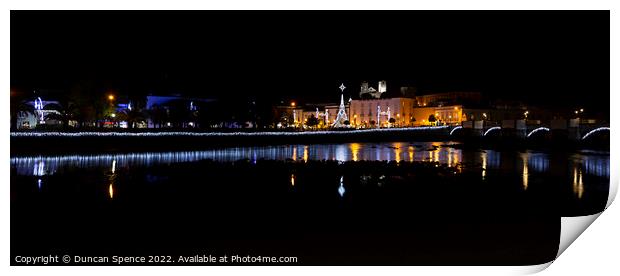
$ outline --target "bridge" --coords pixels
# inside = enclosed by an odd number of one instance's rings
[[[593,123],[590,121],[583,122],[578,119],[570,120],[552,120],[543,124],[539,121],[529,122],[525,120],[505,120],[501,122],[483,121],[466,121],[459,125],[451,127],[449,131],[449,136],[454,137],[479,137],[485,139],[490,139],[499,137],[512,138],[518,138],[524,140],[535,140],[555,138],[559,137],[567,140],[576,141],[584,141],[594,139],[603,135],[609,135],[610,128],[608,123]]]

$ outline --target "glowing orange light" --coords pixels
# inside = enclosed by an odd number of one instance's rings
[[[110,199],[112,199],[114,195],[114,191],[113,186],[111,183],[109,186],[109,195]]]
[[[296,103],[295,102],[291,102],[291,106],[294,107],[296,106]]]
[[[109,95],[108,96],[109,101],[110,100],[114,100],[115,98],[115,96],[111,94]]]

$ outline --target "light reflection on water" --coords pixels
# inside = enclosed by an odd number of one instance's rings
[[[458,167],[459,172],[461,163],[476,164],[482,168],[481,173],[482,181],[488,177],[488,171],[499,169],[502,162],[517,162],[516,172],[522,174],[522,185],[524,190],[528,189],[532,173],[543,173],[549,170],[549,154],[531,151],[513,154],[492,150],[483,150],[476,154],[468,154],[464,160],[463,150],[457,148],[447,147],[447,143],[412,143],[396,142],[394,143],[360,143],[297,145],[250,147],[238,147],[199,151],[170,152],[126,153],[113,154],[19,157],[10,158],[11,166],[18,175],[31,175],[37,177],[37,186],[41,189],[40,176],[51,175],[69,168],[103,168],[110,174],[109,197],[114,198],[114,181],[118,168],[147,167],[159,164],[171,164],[183,162],[192,162],[209,159],[220,162],[227,162],[248,159],[254,163],[261,159],[272,160],[284,160],[291,159],[304,162],[311,160],[364,161],[392,161],[403,162],[426,161],[438,162],[451,167]],[[609,178],[609,154],[584,154],[585,152],[569,156],[569,171],[573,184],[573,192],[580,199],[584,194],[583,174]],[[291,175],[291,186],[295,186],[295,176]]]
[[[573,157],[572,161],[577,164],[581,165],[581,167],[585,172],[587,174],[606,177],[609,178],[610,174],[609,156],[575,154]]]
[[[582,169],[575,167],[573,169],[573,191],[576,196],[580,199],[582,198],[584,190]]]
[[[523,165],[522,174],[522,181],[523,189],[526,191],[529,185],[529,165],[528,154],[524,153],[522,153],[520,154],[522,161]]]
[[[482,175],[482,179],[484,180],[486,179],[487,161],[487,154],[486,152],[482,152],[480,156],[482,160],[482,172],[481,170]]]
[[[247,158],[253,162],[261,159],[272,160],[285,160],[290,159],[307,162],[309,160],[364,161],[403,161],[407,162],[420,161],[433,161],[455,167],[462,159],[461,150],[446,147],[441,143],[420,143],[414,144],[398,143],[362,143],[276,146],[254,147],[238,147],[199,151],[169,152],[123,153],[113,154],[46,156],[24,157],[11,157],[11,166],[15,168],[18,175],[33,175],[40,176],[48,174],[53,174],[64,168],[110,168],[113,172],[119,168],[138,166],[146,167],[158,164],[171,164],[183,162],[192,162],[209,159],[220,162],[229,162]]]
[[[340,194],[340,197],[344,197],[344,194],[346,190],[345,191],[344,184],[344,176],[341,176],[340,181],[340,185],[338,189],[338,193]]]
[[[549,159],[547,154],[538,152],[530,152],[525,154],[526,157],[527,155],[527,161],[528,167],[532,169],[532,171],[537,172],[544,172],[548,171],[549,167]]]

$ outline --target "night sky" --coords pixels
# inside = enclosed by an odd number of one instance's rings
[[[496,12],[427,12],[389,11],[381,12],[359,11],[354,12],[318,11],[272,12],[267,11],[187,12],[42,12],[11,11],[11,86],[15,89],[69,89],[75,82],[89,80],[106,89],[114,89],[127,94],[137,94],[174,92],[208,97],[255,96],[259,98],[293,98],[309,101],[338,101],[339,84],[344,81],[349,93],[359,94],[359,80],[369,80],[375,88],[377,80],[386,79],[390,90],[397,89],[401,85],[414,85],[423,93],[450,91],[480,91],[487,97],[521,100],[531,104],[594,108],[609,112],[609,12],[522,12],[514,11]]]

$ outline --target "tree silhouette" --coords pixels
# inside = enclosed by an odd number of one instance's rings
[[[149,111],[148,109],[148,114],[153,124],[153,127],[161,128],[163,123],[165,123],[168,119],[168,113],[166,109],[158,105],[154,105]]]
[[[318,125],[319,124],[319,120],[312,114],[307,120],[306,125],[309,127],[314,127]]]
[[[437,120],[434,114],[430,114],[432,115],[429,115],[428,120],[430,123],[433,123],[437,121]]]
[[[124,111],[117,114],[118,119],[122,121],[123,120],[127,122],[127,127],[130,128],[134,128],[136,124],[142,122],[146,122],[147,114],[141,111],[134,109],[132,110],[124,110]]]

